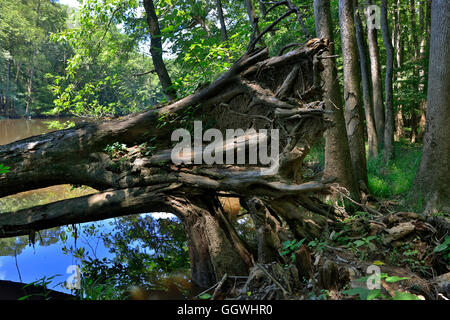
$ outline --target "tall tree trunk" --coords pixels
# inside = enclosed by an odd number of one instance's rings
[[[244,0],[250,24],[252,28],[252,30],[251,41],[258,36],[260,32],[259,29],[258,22],[258,18],[256,15],[253,2],[252,0]]]
[[[266,9],[264,0],[259,0],[259,7],[262,18],[265,19],[266,17]]]
[[[33,50],[32,59],[31,59],[29,71],[29,78],[27,82],[27,91],[26,106],[25,115],[27,116],[29,115],[31,111],[32,97],[32,88],[35,71],[35,61],[37,53],[37,45],[38,39],[36,36],[33,43],[32,42]],[[38,29],[40,19],[41,1],[42,0],[38,0],[37,8],[36,9],[36,13],[35,28]]]
[[[402,68],[404,52],[404,43],[402,35],[402,27],[401,0],[397,0],[396,8],[394,16],[393,37],[394,47],[394,51],[396,56],[397,78],[397,92],[401,92],[401,82],[400,84],[401,73],[400,69]],[[397,111],[395,115],[395,128],[394,139],[397,141],[404,136],[404,126],[403,107],[398,100],[397,105]]]
[[[426,212],[435,213],[440,211],[450,213],[450,199],[449,195],[450,185],[449,173],[450,168],[450,52],[448,41],[450,37],[450,0],[432,0],[431,33],[428,90],[428,105],[426,125],[422,158],[414,184],[416,192],[420,193],[423,197]]]
[[[144,0],[144,6],[146,13],[147,22],[148,24],[151,37],[151,45],[150,50],[153,62],[154,67],[160,81],[163,91],[168,100],[172,100],[176,99],[176,92],[172,86],[172,82],[163,60],[162,53],[163,53],[162,44],[161,33],[157,16],[155,10],[153,0]]]
[[[221,0],[216,0],[216,4],[219,20],[221,28],[220,27],[222,43],[228,41],[228,36],[225,21],[223,11],[222,4]]]
[[[364,183],[367,188],[368,182],[366,164],[363,118],[360,87],[361,77],[357,47],[353,14],[353,5],[352,0],[339,0],[339,11],[343,59],[344,79],[345,118],[352,162],[354,174],[359,184]]]
[[[429,56],[429,38],[431,31],[431,0],[422,0],[420,8],[421,19],[420,20],[423,27],[421,34],[420,57],[423,66],[420,71],[420,78],[419,90],[424,93],[428,92],[427,91],[428,73],[428,66],[425,62]],[[427,102],[425,98],[420,104],[420,116],[419,125],[418,140],[422,141],[425,132],[426,120],[426,116]]]
[[[420,47],[419,46],[419,41],[417,33],[416,10],[415,4],[415,0],[410,0],[410,13],[411,25],[412,49],[413,55],[412,59],[414,62],[414,77],[417,78],[419,77],[419,68],[418,64],[419,52]],[[421,120],[418,116],[418,106],[420,109],[420,100],[417,105],[413,100],[413,106],[411,114],[411,142],[415,143],[417,139],[417,134],[418,122]]]
[[[373,111],[373,104],[369,76],[369,68],[367,54],[367,44],[365,39],[361,19],[358,9],[358,0],[354,0],[355,18],[356,39],[358,46],[360,61],[361,74],[362,80],[363,96],[368,142],[369,157],[373,157],[377,156],[379,147]]]
[[[394,158],[394,123],[393,100],[393,68],[394,54],[390,34],[387,15],[388,0],[381,0],[381,25],[383,37],[383,41],[386,48],[386,53],[387,57],[386,62],[385,89],[385,123],[384,146],[384,157],[386,162]]]
[[[351,162],[350,152],[343,110],[343,104],[340,86],[337,77],[336,61],[333,57],[332,59],[323,59],[324,70],[322,73],[322,78],[324,82],[324,98],[326,110],[331,111],[329,116],[334,125],[325,131],[325,161],[324,178],[335,178],[340,185],[348,189],[355,198],[359,198],[358,186],[354,177]],[[328,0],[314,0],[314,9],[316,37],[329,39],[330,43],[329,48],[329,52],[330,56],[334,55],[334,46],[333,25],[331,16],[330,3]]]
[[[385,119],[383,98],[382,89],[381,72],[379,52],[378,41],[378,32],[376,28],[368,28],[368,36],[369,52],[371,69],[372,91],[374,114],[376,128],[379,146],[381,148],[384,143]],[[367,16],[372,13],[367,12]],[[371,5],[374,2],[371,0]]]

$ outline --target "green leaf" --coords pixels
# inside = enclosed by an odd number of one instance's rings
[[[361,240],[357,240],[355,242],[354,240],[354,244],[357,246],[355,247],[359,247],[365,244],[365,242]]]
[[[390,276],[385,279],[386,282],[391,283],[400,282],[398,281],[406,280],[409,278],[407,277],[402,277],[394,276]]]
[[[419,297],[415,295],[408,292],[406,292],[396,291],[393,298],[395,300],[421,300]]]
[[[381,296],[381,290],[379,289],[374,289],[376,290],[371,290],[368,295],[367,298],[367,300],[372,300],[380,296]]]
[[[211,294],[205,293],[201,295],[200,294],[199,298],[205,300],[209,299],[213,296]]]

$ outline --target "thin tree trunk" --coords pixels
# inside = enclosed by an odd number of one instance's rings
[[[377,156],[379,147],[373,111],[373,106],[370,83],[369,76],[369,68],[367,54],[367,44],[365,39],[361,20],[359,12],[357,8],[358,6],[358,0],[354,0],[356,38],[359,52],[362,82],[364,106],[368,141],[368,145],[369,157],[373,157]]]
[[[343,110],[343,105],[341,91],[337,75],[336,61],[333,59],[323,59],[324,70],[322,73],[322,78],[324,82],[324,97],[326,110],[333,112],[329,116],[334,125],[326,130],[325,135],[325,161],[324,178],[335,178],[340,185],[348,189],[355,198],[359,198],[358,186],[354,177],[351,162],[350,152]],[[330,40],[329,51],[330,56],[334,54],[334,46],[333,25],[331,16],[330,3],[328,0],[314,0],[314,9],[316,36],[320,38],[326,38]]]
[[[401,92],[401,85],[400,81],[401,75],[400,68],[401,70],[403,62],[404,44],[402,35],[401,6],[401,0],[397,0],[396,8],[394,16],[393,36],[394,46],[394,51],[396,55],[397,79],[397,92]],[[403,107],[398,101],[397,106],[397,111],[395,115],[395,130],[394,137],[395,141],[399,141],[404,135],[404,126]]]
[[[266,17],[266,9],[264,0],[259,0],[259,7],[262,18],[265,19]]]
[[[431,20],[431,0],[422,0],[420,8],[421,19],[420,20],[423,27],[421,38],[420,57],[423,66],[420,71],[420,75],[421,79],[419,86],[419,90],[424,93],[427,93],[428,66],[425,62],[429,56],[429,37],[431,32],[431,28],[430,24]],[[420,116],[419,125],[418,140],[422,141],[424,136],[426,123],[426,116],[427,102],[425,98],[420,104]]]
[[[366,164],[363,118],[360,85],[361,77],[358,53],[353,15],[353,5],[352,0],[339,0],[339,12],[341,32],[341,37],[343,57],[344,81],[345,117],[349,144],[354,174],[359,184],[364,183],[366,187],[368,183]]]
[[[415,4],[415,0],[410,0],[410,9],[411,27],[412,35],[411,33],[413,49],[412,47],[414,66],[414,75],[416,78],[419,77],[419,69],[418,65],[419,51],[420,47],[419,46],[419,41],[417,33],[416,11]],[[421,120],[418,116],[417,108],[418,106],[420,111],[421,104],[419,100],[417,105],[414,100],[413,102],[413,106],[411,114],[411,142],[415,143],[417,139],[417,135],[418,123]]]
[[[164,93],[168,100],[172,100],[176,99],[176,92],[172,86],[172,82],[163,60],[162,53],[163,53],[162,44],[161,33],[153,2],[153,0],[144,0],[144,7],[146,12],[147,22],[149,27],[151,38],[151,45],[150,50],[154,66],[162,87]]]
[[[450,52],[448,41],[450,37],[450,0],[433,0],[432,5],[430,53],[428,89],[428,105],[425,136],[422,157],[417,176],[414,183],[415,189],[424,199],[425,211],[429,213],[445,212],[450,213],[450,199],[449,195],[450,185],[449,173],[450,168]]]
[[[253,2],[252,0],[244,0],[251,27],[252,27],[252,34],[250,40],[251,41],[255,38],[260,34],[258,23],[258,18],[256,15]]]
[[[384,146],[384,157],[386,162],[394,158],[394,123],[393,100],[393,66],[394,54],[390,34],[387,15],[388,0],[381,0],[381,25],[383,37],[383,41],[386,48],[386,53],[387,57],[386,64],[385,89],[385,123]]]
[[[225,22],[222,5],[221,0],[216,0],[216,5],[219,19],[221,28],[220,27],[222,43],[228,41],[228,36]]]
[[[379,146],[381,150],[381,148],[384,143],[385,119],[383,98],[382,89],[381,73],[379,52],[378,41],[378,32],[376,28],[368,28],[368,37],[369,51],[371,71],[372,89],[372,93],[374,113],[375,122]],[[370,4],[373,4],[372,0]]]

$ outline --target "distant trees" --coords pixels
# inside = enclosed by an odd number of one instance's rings
[[[25,113],[42,112],[51,107],[53,98],[49,86],[52,82],[45,74],[50,73],[62,73],[64,69],[64,59],[70,51],[65,46],[52,43],[49,37],[50,33],[54,33],[64,30],[66,26],[67,14],[66,7],[46,0],[14,1],[0,0],[0,116],[17,116]]]

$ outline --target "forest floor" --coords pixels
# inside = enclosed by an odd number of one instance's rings
[[[391,300],[429,300],[442,299],[447,300],[450,296],[450,216],[441,212],[427,217],[421,214],[422,202],[420,197],[409,194],[420,160],[421,146],[401,142],[396,144],[396,159],[385,167],[381,156],[368,160],[368,170],[370,195],[366,204],[367,210],[346,214],[340,219],[341,231],[325,231],[322,238],[307,242],[294,240],[283,244],[284,254],[287,259],[282,263],[275,263],[264,265],[257,264],[251,271],[249,277],[240,278],[232,277],[216,284],[226,290],[225,298],[250,300],[257,299],[331,300],[353,299],[370,300],[374,299]],[[312,177],[317,176],[323,169],[323,144],[318,143],[305,161]]]

